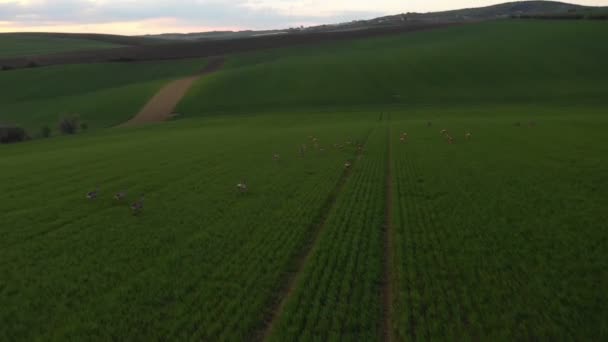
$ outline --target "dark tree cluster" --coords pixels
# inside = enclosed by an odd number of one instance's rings
[[[0,125],[0,143],[6,144],[11,143],[21,142],[30,139],[27,133],[24,128],[18,126]]]

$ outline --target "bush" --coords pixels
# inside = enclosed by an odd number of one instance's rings
[[[30,139],[26,132],[22,127],[14,126],[0,126],[0,143],[11,143],[20,142]]]
[[[59,123],[59,131],[63,134],[76,134],[79,126],[79,117],[76,115],[73,115],[62,118]]]
[[[50,137],[52,132],[50,127],[47,125],[46,125],[41,128],[41,137],[45,138],[49,138]]]
[[[8,65],[3,65],[1,68],[2,71],[6,71],[13,70],[13,67]]]
[[[88,124],[84,122],[83,121],[80,125],[80,129],[83,131],[86,131],[88,128]]]

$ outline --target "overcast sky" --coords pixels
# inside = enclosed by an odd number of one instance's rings
[[[0,0],[0,32],[31,31],[76,32],[97,32],[123,34],[134,34],[176,32],[195,32],[215,30],[230,30],[284,28],[292,26],[332,23],[406,12],[422,12],[482,6],[504,2],[493,0]],[[602,6],[608,5],[608,0],[576,0],[575,3]]]

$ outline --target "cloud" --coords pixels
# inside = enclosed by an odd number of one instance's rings
[[[282,8],[253,2],[249,0],[233,0],[229,1],[211,0],[149,0],[145,1],[133,0],[127,1],[103,0],[99,1],[87,0],[40,0],[32,2],[0,2],[0,21],[37,24],[48,22],[65,22],[95,24],[124,21],[139,21],[163,18],[174,18],[185,23],[212,26],[216,25],[225,26],[238,26],[254,28],[279,28],[300,22],[317,22],[327,18],[326,14],[302,13],[288,14]],[[343,11],[343,13],[334,13],[333,18],[347,18],[380,14],[381,12],[369,12]]]

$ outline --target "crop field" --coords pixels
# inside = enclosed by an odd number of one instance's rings
[[[586,22],[574,23],[570,22],[500,21],[381,38],[328,44],[316,50],[306,47],[264,51],[236,56],[230,59],[225,72],[216,74],[199,83],[181,105],[180,112],[193,115],[252,113],[273,111],[318,110],[377,108],[459,107],[531,105],[569,105],[602,106],[606,104],[605,81],[608,76],[608,69],[603,66],[608,58],[608,44],[597,44],[608,31],[606,23]],[[198,100],[204,95],[205,101]]]
[[[113,44],[106,42],[75,38],[61,38],[41,35],[21,34],[0,34],[0,58],[19,57],[64,52],[84,50],[93,50],[120,47],[120,45]]]
[[[608,151],[600,142],[608,123],[605,114],[591,115],[579,110],[565,111],[570,113],[534,113],[535,126],[529,126],[529,114],[522,110],[515,113],[492,118],[491,114],[469,117],[454,112],[428,128],[425,120],[410,120],[407,115],[393,116],[393,132],[409,132],[409,141],[403,145],[398,139],[392,139],[394,187],[394,281],[396,290],[393,305],[395,335],[398,340],[429,339],[461,340],[466,339],[593,339],[606,335],[607,295],[598,289],[608,286],[607,260],[604,256],[607,246],[606,173],[608,166],[602,158]],[[438,132],[447,128],[456,141],[452,146]],[[465,140],[465,132],[472,132],[471,140]]]
[[[112,127],[129,119],[165,82],[201,71],[207,60],[78,65],[0,72],[0,121],[14,121],[33,129],[57,121],[57,111],[77,112],[96,128],[84,134],[0,146],[0,340],[151,340],[253,341],[600,340],[608,340],[608,200],[607,89],[603,86],[608,48],[594,42],[608,30],[604,23],[513,21],[459,26],[432,31],[307,47],[279,49],[227,56],[224,68],[199,80],[179,105],[180,119],[160,124],[135,127]],[[131,203],[143,203],[142,211],[132,212]],[[86,193],[97,190],[97,197],[89,200]]]
[[[33,69],[15,70],[4,72],[0,75],[0,87],[2,91],[0,98],[0,123],[14,123],[25,127],[34,135],[45,124],[55,129],[60,118],[68,114],[77,114],[93,129],[111,127],[126,121],[138,112],[141,107],[169,80],[194,74],[205,66],[205,61],[195,59],[169,62],[121,63],[61,66]]]
[[[275,341],[310,340],[345,340],[373,340],[378,337],[382,310],[380,297],[381,289],[378,281],[382,275],[382,234],[384,222],[384,184],[386,172],[386,130],[384,123],[369,126],[370,132],[365,141],[360,142],[365,147],[353,162],[354,168],[326,221],[313,254],[306,264],[295,292],[285,305],[285,309],[270,336]]]
[[[234,127],[234,121],[219,122],[208,127],[176,125],[174,133],[157,140],[160,128],[114,133],[109,136],[92,134],[76,146],[68,139],[57,139],[43,149],[34,143],[19,150],[3,151],[2,170],[3,193],[10,195],[2,200],[2,280],[1,321],[11,328],[3,330],[2,339],[27,339],[51,332],[55,338],[89,338],[187,336],[205,339],[240,339],[259,324],[258,315],[268,302],[279,279],[290,265],[290,257],[306,239],[317,212],[343,169],[343,163],[355,154],[349,150],[309,151],[301,158],[297,146],[307,142],[309,133],[314,131],[320,141],[365,136],[368,119],[362,115],[360,122],[344,125],[330,122],[326,125],[301,122],[296,126],[284,124],[272,127],[267,120],[253,120]],[[145,193],[146,215],[132,217],[127,204],[114,203],[111,196],[117,191],[128,191],[131,199]],[[93,189],[99,183],[102,198],[92,203],[84,198],[85,189]],[[234,189],[234,184],[242,180],[248,182],[251,192],[240,195]],[[22,171],[32,162],[31,153],[39,155],[33,160],[46,161],[26,175]],[[31,184],[43,184],[34,196],[23,196]],[[157,155],[141,153],[152,148],[170,159],[159,160]],[[244,171],[242,163],[261,165],[257,170]],[[282,155],[280,162],[272,161],[274,152]],[[62,305],[56,306],[55,296],[63,298]],[[34,281],[44,272],[44,282]],[[44,317],[58,317],[57,322]],[[44,204],[50,196],[54,201]]]

